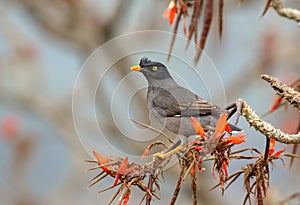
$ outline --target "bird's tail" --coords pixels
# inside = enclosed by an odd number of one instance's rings
[[[180,139],[176,139],[178,140],[174,142],[176,143],[173,144],[168,148],[163,152],[166,153],[167,153],[171,151],[183,143],[181,141]]]
[[[233,130],[232,131],[242,132],[243,130],[236,126],[229,123],[229,125],[228,123],[229,127]]]

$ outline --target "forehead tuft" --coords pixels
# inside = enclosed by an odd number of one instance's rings
[[[151,64],[151,59],[150,61],[147,57],[143,57],[140,61],[139,65],[142,67],[144,67],[148,65],[150,62]]]

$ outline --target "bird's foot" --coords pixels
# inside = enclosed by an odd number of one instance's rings
[[[180,145],[173,149],[168,152],[164,153],[165,152],[160,152],[153,155],[154,157],[158,157],[162,159],[165,159],[176,153],[184,148],[185,147]]]

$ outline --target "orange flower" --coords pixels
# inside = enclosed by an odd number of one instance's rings
[[[227,160],[224,160],[222,165],[223,167],[223,169],[225,173],[226,178],[228,178],[228,174],[227,165]]]
[[[126,193],[123,198],[123,205],[127,205],[128,201],[129,201],[130,195],[129,193]]]
[[[146,149],[142,155],[142,159],[146,158],[147,154],[148,156],[149,150],[150,149]]]
[[[232,130],[228,123],[226,123],[225,130],[230,133],[232,133]]]
[[[101,156],[100,154],[95,151],[93,151],[93,153],[96,158],[98,162],[98,165],[103,167],[100,168],[107,173],[112,176],[114,175],[112,171],[111,173],[110,167],[106,166],[101,166],[104,164],[108,163],[109,161],[109,159]]]
[[[221,135],[222,135],[226,128],[227,124],[227,117],[225,111],[220,117],[217,123],[215,132],[215,136],[217,137]]]
[[[21,125],[20,121],[18,117],[11,115],[9,115],[4,118],[4,119],[1,126],[1,132],[5,138],[10,139],[14,139],[18,134],[20,130]]]
[[[225,139],[225,143],[228,144],[232,143],[235,144],[240,144],[244,142],[245,142],[245,135],[243,132],[242,134],[234,136],[231,136]]]
[[[124,175],[126,171],[128,163],[128,157],[126,157],[123,161],[117,173],[110,170],[110,167],[106,166],[101,166],[102,170],[114,177],[115,177],[115,180],[112,186],[110,187],[112,188],[116,186],[119,179],[119,177]],[[109,159],[107,158],[102,157],[100,154],[95,151],[93,151],[93,153],[96,158],[98,162],[99,167],[100,166],[109,162]]]
[[[103,157],[98,153],[95,151],[93,151],[93,153],[96,158],[98,162],[98,165],[104,164],[109,162],[109,159]]]
[[[126,157],[123,161],[121,165],[120,166],[118,173],[122,175],[125,173],[127,167],[128,161],[128,157]]]
[[[274,153],[274,149],[275,143],[276,142],[275,139],[271,138],[270,141],[269,151],[269,155],[272,155]]]
[[[193,166],[190,171],[191,175],[195,175],[195,167]]]
[[[124,175],[125,172],[127,167],[128,161],[128,157],[126,157],[123,161],[121,165],[120,166],[119,170],[118,171],[115,175],[115,180],[112,186],[110,187],[112,188],[116,186],[118,182],[120,175],[122,175],[120,176]]]
[[[269,154],[270,156],[279,157],[281,153],[282,154],[286,149],[285,148],[280,150],[275,153],[274,152],[275,149],[274,148],[276,140],[272,138],[270,140]]]
[[[200,123],[198,122],[196,118],[192,117],[190,117],[190,119],[192,123],[192,125],[198,136],[199,135],[203,137],[203,139],[206,139],[204,130]]]
[[[283,99],[279,97],[276,99],[275,100],[270,110],[268,111],[271,113],[275,111],[278,107],[280,104],[282,100]]]
[[[285,149],[282,149],[276,152],[276,153],[272,156],[279,157],[281,153],[282,153],[287,149],[283,148]]]
[[[175,16],[177,9],[175,2],[176,1],[171,0],[168,7],[164,12],[163,14],[163,18],[169,18],[169,24],[172,25],[174,21]]]

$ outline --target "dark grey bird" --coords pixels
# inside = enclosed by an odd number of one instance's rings
[[[147,103],[149,112],[162,124],[169,130],[179,136],[180,140],[175,143],[168,151],[185,142],[182,142],[185,138],[196,134],[191,122],[190,117],[195,117],[200,123],[204,129],[204,131],[214,131],[218,120],[223,112],[229,112],[225,109],[222,109],[212,103],[201,98],[191,91],[177,84],[170,74],[165,65],[159,62],[152,61],[147,58],[142,58],[138,66],[132,66],[130,70],[142,72],[148,82]],[[231,124],[228,124],[233,131],[241,131],[241,129]]]

